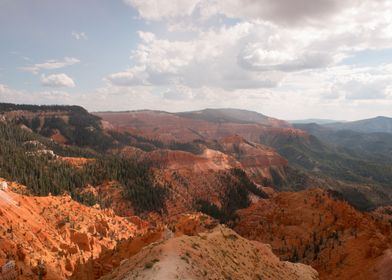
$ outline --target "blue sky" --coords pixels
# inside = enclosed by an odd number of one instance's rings
[[[18,70],[22,67],[51,60],[60,60],[66,57],[78,58],[82,61],[76,65],[67,67],[66,72],[71,76],[75,77],[79,88],[71,90],[92,90],[102,83],[102,77],[127,66],[131,62],[127,59],[131,49],[135,47],[138,41],[137,30],[145,27],[145,23],[137,17],[137,12],[131,8],[126,6],[120,1],[70,0],[66,1],[38,0],[29,1],[21,0],[0,0],[0,32],[3,42],[0,46],[1,76],[2,82],[18,89],[35,90],[41,90],[42,87],[34,75]],[[87,39],[77,39],[72,36],[72,32],[86,34]],[[56,69],[49,73],[61,73],[64,69]]]
[[[329,0],[225,0],[174,0],[170,1],[148,0],[0,0],[0,102],[48,104],[79,104],[92,111],[110,110],[154,109],[177,111],[219,107],[232,107],[248,109],[284,119],[318,118],[339,119],[357,119],[381,115],[392,116],[392,1],[350,0],[345,1]]]

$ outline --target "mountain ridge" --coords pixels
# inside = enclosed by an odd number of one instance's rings
[[[350,122],[340,123],[335,123],[327,124],[324,126],[337,130],[351,130],[359,132],[370,133],[383,132],[388,133],[392,133],[392,118],[384,116],[377,116],[377,117],[360,120]]]

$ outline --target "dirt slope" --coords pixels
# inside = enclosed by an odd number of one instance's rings
[[[136,255],[125,262],[110,274],[102,278],[106,280],[113,279],[148,279],[152,280],[191,279],[280,279],[284,280],[297,279],[305,280],[318,279],[318,273],[309,266],[280,261],[272,252],[268,245],[246,240],[238,235],[234,231],[222,226],[218,226],[211,231],[193,236],[182,236],[169,239],[163,242],[151,244]]]

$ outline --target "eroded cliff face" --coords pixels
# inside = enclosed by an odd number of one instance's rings
[[[285,176],[284,168],[288,165],[288,161],[277,153],[274,149],[264,145],[248,141],[238,135],[233,135],[222,139],[219,143],[223,146],[224,152],[234,157],[239,162],[241,167],[255,182],[262,183],[263,178],[271,179],[271,169],[273,169],[283,177]]]
[[[162,280],[177,279],[277,279],[299,279],[303,280],[318,279],[318,272],[309,266],[280,261],[272,252],[269,246],[261,243],[247,240],[241,237],[233,231],[223,226],[218,226],[211,230],[193,235],[182,235],[178,237],[170,238],[163,242],[151,244],[134,256],[124,262],[110,274],[106,275],[101,279],[158,279]]]
[[[97,207],[87,207],[72,200],[69,196],[47,197],[38,197],[21,195],[11,191],[13,183],[8,182],[9,189],[0,191],[0,259],[4,260],[11,259],[15,260],[20,279],[36,279],[39,274],[44,274],[46,279],[65,279],[75,272],[78,265],[83,264],[92,259],[96,259],[106,251],[115,248],[119,242],[148,234],[148,224],[137,218],[133,219],[116,216],[112,210],[102,210]]]
[[[235,229],[238,233],[246,238],[271,244],[274,252],[284,259],[301,262],[312,265],[320,274],[320,279],[388,279],[386,276],[392,265],[390,250],[392,233],[390,224],[381,220],[378,221],[367,214],[359,212],[345,202],[333,200],[326,192],[319,189],[312,189],[296,193],[279,193],[269,200],[262,200],[245,209],[238,211],[239,219]]]

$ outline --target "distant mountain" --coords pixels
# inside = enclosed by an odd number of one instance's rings
[[[284,172],[272,173],[272,185],[278,190],[299,190],[315,185],[333,189],[340,192],[350,203],[360,209],[367,210],[392,201],[392,194],[390,190],[390,183],[392,179],[392,168],[387,160],[379,161],[379,157],[371,150],[364,147],[363,151],[372,156],[368,158],[358,154],[362,151],[352,152],[347,149],[340,149],[329,142],[325,142],[303,128],[283,127],[261,124],[259,122],[287,125],[285,121],[279,121],[254,112],[232,109],[209,109],[201,111],[175,114],[155,111],[109,112],[95,114],[111,124],[113,128],[120,132],[124,132],[161,142],[163,147],[177,143],[178,149],[184,149],[185,145],[192,149],[186,151],[198,150],[188,145],[192,144],[214,142],[235,135],[242,137],[247,141],[272,147],[289,162],[289,169]],[[310,124],[322,130],[332,130],[315,124]],[[315,180],[309,180],[303,173],[311,176]],[[343,182],[345,187],[341,187],[337,181]],[[214,148],[223,151],[219,144]],[[244,161],[242,152],[237,155]],[[232,146],[238,150],[238,145]],[[322,178],[321,183],[316,180]]]
[[[235,123],[253,123],[271,126],[278,127],[290,127],[290,124],[282,120],[277,119],[269,117],[259,113],[252,111],[238,109],[226,108],[224,109],[203,109],[205,110],[187,112],[177,113],[179,116],[188,118],[205,120],[209,122],[228,123],[228,122]]]
[[[315,136],[322,141],[336,148],[341,151],[343,150],[349,154],[364,159],[380,162],[382,161],[392,163],[392,133],[367,133],[349,130],[337,130],[324,126],[319,125],[312,123],[314,124],[295,124],[294,126],[299,129],[303,130]]]
[[[200,111],[177,113],[171,113],[159,111],[153,111],[145,110],[141,111],[119,112],[97,112],[93,114],[112,124],[111,128],[122,132],[126,131],[132,134],[138,134],[150,139],[156,139],[165,143],[169,143],[174,141],[183,143],[198,140],[217,140],[237,134],[242,136],[249,141],[258,142],[261,135],[273,137],[277,134],[284,134],[291,137],[295,137],[298,133],[300,138],[304,133],[302,131],[293,129],[290,124],[284,121],[268,117],[258,113],[249,111],[233,109],[207,109]]]
[[[253,180],[264,185],[271,185],[280,190],[299,190],[317,185],[341,191],[343,196],[358,208],[367,210],[392,201],[392,193],[390,189],[392,178],[391,134],[364,135],[360,132],[335,130],[326,125],[306,124],[292,126],[286,122],[254,112],[235,109],[208,109],[200,111],[177,113],[170,113],[159,111],[108,112],[91,114],[82,108],[74,106],[43,106],[0,104],[0,120],[46,137],[66,145],[92,149],[99,153],[121,153],[125,149],[137,148],[146,152],[166,150],[189,152],[200,157],[207,148],[236,158],[243,166]],[[234,142],[227,148],[221,139],[242,139],[240,142]],[[262,144],[276,149],[277,153],[271,149],[256,149],[254,144]],[[172,153],[176,163],[180,163],[183,153]],[[350,194],[352,189],[360,190],[360,196]],[[337,180],[346,184],[344,189],[340,187]],[[278,158],[278,168],[272,163]],[[282,163],[288,161],[287,169]],[[286,159],[281,160],[279,154]]]
[[[288,120],[286,121],[292,124],[308,124],[313,123],[322,125],[325,124],[338,123],[336,122],[342,123],[345,121],[341,121],[326,119],[305,119],[301,120]]]
[[[261,142],[276,149],[278,153],[289,161],[289,166],[299,170],[304,171],[311,176],[315,176],[320,179],[326,181],[316,184],[326,188],[333,189],[337,191],[354,206],[362,210],[370,210],[379,205],[389,204],[392,200],[391,184],[392,178],[392,168],[390,161],[392,157],[387,155],[381,161],[379,156],[366,147],[359,148],[355,150],[325,142],[323,138],[319,138],[313,135],[309,135],[307,139],[295,137],[288,138],[279,136],[272,139],[265,139],[261,137]],[[291,189],[284,185],[282,189],[293,190],[298,190],[303,189],[306,185],[304,182],[299,184],[290,184]],[[274,180],[275,187],[280,189],[279,180]],[[362,155],[361,151],[366,153],[369,157]],[[333,181],[328,180],[327,177],[333,179]],[[293,177],[289,179],[293,182]]]
[[[381,116],[374,118],[361,120],[357,121],[341,123],[341,122],[328,124],[325,126],[337,130],[349,130],[367,133],[374,133],[378,132],[385,133],[392,133],[392,118]]]

